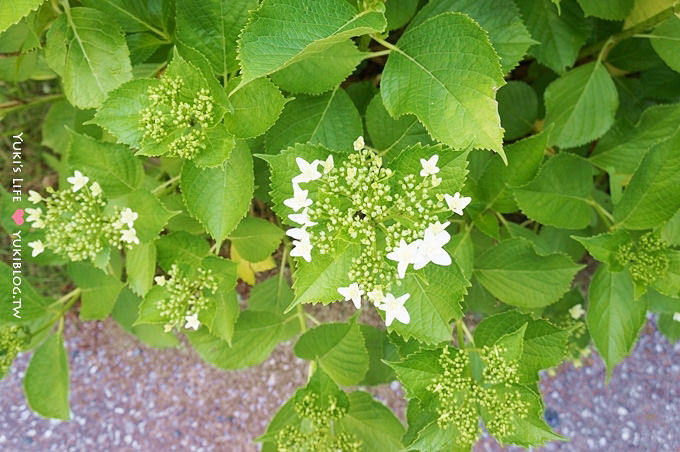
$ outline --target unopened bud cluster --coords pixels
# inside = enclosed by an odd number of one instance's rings
[[[2,378],[8,371],[17,355],[21,350],[24,342],[24,338],[20,337],[21,332],[21,328],[17,326],[6,326],[1,328],[0,329],[0,378]]]
[[[644,285],[649,285],[657,279],[665,274],[669,266],[670,260],[667,254],[668,247],[655,233],[649,232],[640,237],[636,243],[630,243],[620,246],[617,252],[616,257],[617,261],[628,268],[634,281]]]
[[[168,272],[169,278],[157,277],[156,282],[167,289],[169,296],[157,302],[157,307],[161,315],[166,321],[164,328],[167,333],[175,327],[181,328],[185,321],[190,322],[191,317],[196,321],[199,314],[207,307],[208,301],[206,293],[213,294],[217,291],[218,286],[212,271],[208,269],[198,268],[194,277],[190,278],[186,277],[174,263]]]
[[[195,96],[188,95],[182,79],[165,75],[161,78],[159,84],[148,88],[147,93],[150,104],[141,111],[140,125],[143,129],[144,139],[159,143],[171,137],[168,147],[168,154],[187,159],[193,159],[200,151],[206,147],[206,130],[213,119],[214,100],[206,88],[201,88]]]

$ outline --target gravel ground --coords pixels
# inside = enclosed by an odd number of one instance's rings
[[[81,323],[70,313],[66,329],[67,347],[70,352],[72,422],[46,421],[28,410],[21,388],[28,356],[19,357],[9,376],[0,383],[0,450],[8,452],[89,451],[94,447],[102,451],[257,451],[253,438],[263,431],[274,412],[306,379],[306,363],[294,357],[291,343],[281,344],[267,361],[257,367],[239,372],[220,371],[206,364],[188,347],[175,350],[157,350],[141,345],[112,321]],[[544,451],[680,451],[680,341],[673,346],[657,332],[651,318],[633,354],[615,373],[608,387],[604,387],[604,367],[599,357],[590,358],[580,370],[566,363],[554,378],[543,377],[542,384],[549,421],[559,433],[572,438],[570,443],[551,443]],[[403,419],[404,402],[402,389],[396,383],[372,390],[376,397],[394,408]],[[474,451],[495,451],[502,450],[491,438],[483,438]]]

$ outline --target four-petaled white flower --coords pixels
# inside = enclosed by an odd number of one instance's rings
[[[580,319],[585,313],[585,311],[582,306],[581,304],[576,304],[569,309],[569,313],[572,318],[576,320]]]
[[[440,223],[438,220],[437,222],[430,224],[425,231],[425,235],[429,232],[435,235],[438,239],[443,240],[446,244],[450,240],[451,236],[445,229],[450,225],[450,222]]]
[[[436,234],[429,228],[425,232],[424,237],[421,242],[418,249],[418,255],[414,263],[414,269],[418,270],[422,268],[426,265],[431,262],[438,265],[447,266],[451,264],[452,262],[450,255],[442,247],[449,241],[450,236],[446,231]]]
[[[410,316],[404,305],[410,296],[411,294],[407,293],[397,298],[395,298],[393,294],[389,293],[385,296],[385,301],[377,307],[385,312],[385,322],[386,326],[390,326],[394,319],[395,319],[404,324],[408,324],[410,321]]]
[[[41,208],[26,208],[25,210],[28,215],[26,221],[33,223],[32,227],[39,228],[45,226],[41,218],[42,211]]]
[[[309,234],[304,227],[302,228],[291,228],[286,231],[286,235],[287,235],[295,240],[302,241],[309,240],[310,237]]]
[[[154,280],[158,286],[164,286],[166,282],[166,280],[164,276],[161,275],[159,276],[154,277]]]
[[[313,247],[311,243],[307,237],[307,240],[294,240],[293,243],[294,246],[290,253],[290,256],[297,257],[302,257],[306,261],[310,263],[312,259],[311,256],[311,252]]]
[[[185,318],[186,322],[185,327],[186,329],[190,329],[197,330],[200,326],[200,322],[198,319],[198,314],[195,313],[191,315],[187,315]]]
[[[28,245],[31,249],[32,247],[32,257],[35,257],[42,253],[45,249],[44,245],[41,240],[35,240],[37,241],[29,242]]]
[[[334,155],[330,154],[329,155],[325,161],[321,161],[320,164],[322,166],[324,174],[326,174],[330,172],[334,167],[334,161],[333,156]]]
[[[288,215],[290,220],[296,223],[307,227],[316,225],[319,223],[311,221],[309,214],[308,208],[306,208],[300,213],[292,214]]]
[[[408,244],[402,238],[399,245],[399,246],[385,256],[389,259],[398,262],[398,274],[399,278],[403,279],[409,264],[415,263],[419,253],[420,239]]]
[[[37,192],[33,190],[29,190],[29,195],[28,199],[31,203],[36,204],[42,201],[43,201],[43,199],[41,195]]]
[[[420,158],[420,162],[423,169],[419,172],[421,177],[426,177],[430,175],[435,175],[441,170],[437,166],[439,156],[436,154],[427,159],[428,160]]]
[[[131,229],[123,230],[121,232],[121,241],[128,243],[130,243],[139,244],[140,242],[136,234],[136,230],[133,228],[129,228]]]
[[[444,197],[449,209],[455,213],[462,216],[463,214],[463,210],[471,201],[471,197],[461,197],[460,193],[456,192],[453,196],[445,193]]]
[[[128,227],[132,228],[136,219],[138,218],[138,214],[130,209],[131,208],[127,208],[122,211],[121,210],[120,221],[123,223],[128,225]]]
[[[675,312],[673,316],[673,320],[677,322],[680,322],[680,312]]]
[[[339,293],[343,296],[345,301],[352,301],[357,310],[361,308],[361,298],[364,292],[356,282],[355,282],[346,287],[342,287],[337,289]]]
[[[82,188],[88,183],[89,179],[88,177],[83,175],[79,170],[75,170],[73,176],[67,178],[67,182],[72,185],[72,191],[75,192],[79,191]]]
[[[93,182],[90,187],[91,192],[94,197],[98,197],[102,192],[101,186],[96,182]]]
[[[367,297],[377,306],[381,305],[385,300],[385,297],[381,288],[382,287],[375,287],[373,290],[367,293]]]
[[[295,176],[292,180],[293,184],[306,183],[321,178],[321,173],[317,169],[319,164],[319,160],[314,160],[313,162],[309,163],[304,159],[300,157],[296,157],[296,162],[301,172],[299,175]]]
[[[353,147],[355,151],[359,151],[365,148],[365,141],[363,137],[364,136],[359,136],[353,143]]]
[[[294,193],[292,198],[284,200],[284,204],[291,209],[296,212],[303,208],[310,206],[312,204],[312,200],[307,198],[309,191],[301,189],[298,184],[293,184]]]

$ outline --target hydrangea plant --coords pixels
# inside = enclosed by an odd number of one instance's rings
[[[411,451],[470,450],[485,431],[500,443],[530,448],[565,439],[544,421],[539,376],[557,373],[565,360],[580,368],[597,353],[605,363],[607,380],[633,348],[650,310],[660,331],[673,342],[680,337],[680,6],[667,0],[143,0],[24,0],[0,14],[0,111],[12,155],[0,172],[13,184],[0,191],[0,222],[9,235],[10,252],[0,265],[0,376],[7,375],[17,354],[34,350],[23,380],[28,403],[40,416],[69,419],[69,365],[64,340],[67,311],[75,310],[82,321],[113,318],[127,331],[153,347],[176,347],[183,335],[205,362],[232,371],[262,363],[280,342],[294,341],[294,355],[309,362],[308,381],[281,407],[258,439],[263,451]],[[404,389],[408,409],[403,420],[362,388],[398,381]],[[44,287],[25,268],[52,265],[70,281],[65,288]]]

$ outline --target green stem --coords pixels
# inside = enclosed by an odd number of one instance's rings
[[[305,313],[306,317],[310,319],[311,321],[317,325],[319,325],[322,323],[318,319],[309,313]]]
[[[173,186],[180,178],[180,174],[169,179],[153,189],[152,194],[156,195],[164,191],[164,189]]]
[[[602,220],[605,225],[609,230],[613,230],[615,220],[613,216],[601,205],[593,199],[587,199],[587,203],[594,208]]]
[[[457,336],[458,346],[459,349],[463,349],[465,345],[463,329],[462,328],[463,321],[460,319],[455,321],[456,327],[456,332]]]
[[[68,311],[78,298],[81,293],[81,288],[76,288],[70,292],[59,299],[56,303],[60,304],[68,301],[60,311],[42,327],[35,331],[31,332],[31,336],[35,336],[45,330],[52,327],[54,324],[54,322],[61,318],[62,320],[62,325],[60,325],[60,329],[63,328],[63,315]]]
[[[461,324],[463,331],[468,339],[470,343],[474,345],[474,338],[471,332],[466,325],[462,319],[461,320]]]
[[[367,53],[364,55],[362,59],[368,59],[376,57],[385,56],[383,55],[388,55],[393,51],[388,49],[389,50],[384,50],[380,51]]]
[[[52,95],[44,96],[36,98],[26,101],[19,101],[9,102],[4,104],[0,104],[0,118],[10,113],[13,113],[32,108],[47,103],[63,99],[66,97],[62,94],[54,94]]]
[[[372,39],[388,49],[393,50],[401,53],[400,49],[391,43],[383,39],[379,38],[376,36],[372,36]]]

